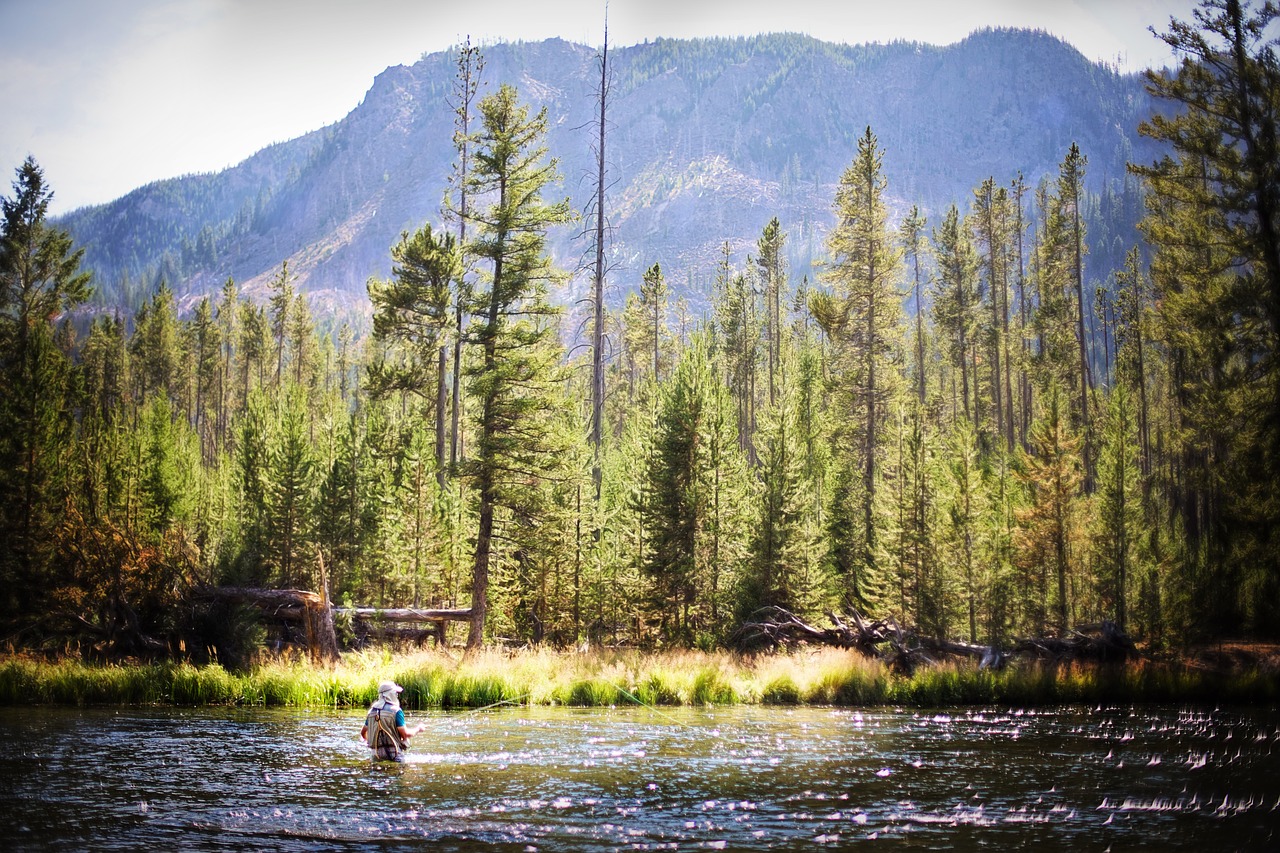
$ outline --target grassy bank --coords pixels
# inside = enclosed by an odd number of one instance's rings
[[[349,653],[333,669],[286,661],[271,662],[244,673],[232,673],[217,665],[198,667],[183,663],[96,665],[70,660],[54,662],[17,658],[0,661],[0,704],[69,704],[264,705],[304,707],[356,707],[373,701],[378,681],[391,677],[406,688],[401,702],[408,708],[475,708],[494,704],[600,706],[635,704],[656,705],[769,704],[947,706],[961,704],[1003,704],[1021,706],[1079,703],[1187,702],[1269,704],[1280,702],[1280,676],[1266,672],[1207,673],[1182,667],[1141,662],[1118,667],[1021,665],[998,672],[980,671],[966,663],[926,668],[909,677],[895,675],[879,663],[851,653],[825,650],[745,659],[727,654],[676,653],[656,654],[598,652],[589,654],[486,651],[463,662],[431,651],[400,656],[384,652]]]

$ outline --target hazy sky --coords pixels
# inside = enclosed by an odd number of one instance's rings
[[[603,0],[189,0],[0,0],[0,194],[9,195],[14,170],[29,153],[38,160],[55,192],[54,213],[111,200],[151,180],[229,167],[270,143],[290,139],[340,119],[359,103],[378,72],[463,41],[538,40],[554,36],[598,46],[605,9]],[[847,44],[904,39],[947,45],[984,26],[1036,27],[1062,37],[1088,57],[1134,70],[1171,61],[1167,48],[1146,29],[1166,30],[1171,16],[1190,21],[1194,0],[613,0],[609,5],[610,45],[623,46],[658,37],[728,36],[792,30]]]

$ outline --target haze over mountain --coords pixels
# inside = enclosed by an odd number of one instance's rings
[[[904,42],[885,45],[837,46],[798,35],[690,41],[664,40],[609,51],[612,78],[607,135],[612,301],[636,285],[644,268],[659,261],[678,292],[701,302],[727,240],[739,265],[770,218],[777,215],[787,231],[792,276],[813,275],[812,263],[822,255],[836,181],[856,153],[856,140],[869,124],[884,149],[888,192],[899,216],[913,203],[933,217],[953,201],[966,208],[973,189],[990,175],[1006,186],[1020,171],[1032,188],[1043,175],[1053,176],[1073,140],[1089,158],[1087,185],[1095,191],[1124,178],[1126,160],[1151,161],[1157,152],[1136,130],[1153,108],[1140,79],[1088,61],[1071,46],[1042,32],[987,29],[947,48]],[[319,314],[363,309],[368,277],[390,275],[390,248],[402,231],[437,222],[454,155],[450,105],[456,55],[438,53],[384,71],[351,114],[327,128],[267,148],[231,169],[152,183],[106,205],[74,211],[60,220],[86,252],[104,306],[132,306],[163,277],[186,308],[231,276],[250,295],[261,296],[284,260]],[[506,82],[516,85],[523,101],[548,109],[550,154],[560,160],[564,194],[582,211],[594,192],[592,143],[598,79],[597,50],[559,40],[487,46],[483,94]],[[559,264],[573,270],[589,247],[580,227],[551,235]],[[559,299],[570,303],[586,284],[581,275]]]

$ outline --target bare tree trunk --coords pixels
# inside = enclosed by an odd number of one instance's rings
[[[447,394],[447,347],[442,343],[438,350],[437,368],[436,431],[436,476],[438,485],[442,491],[446,488],[447,474],[445,453]]]
[[[592,474],[596,501],[600,501],[602,484],[601,453],[603,430],[603,413],[605,389],[603,355],[604,333],[604,298],[605,166],[606,108],[608,89],[607,38],[607,20],[606,22],[603,47],[600,55],[599,122],[599,133],[597,155],[597,181],[595,247],[596,251],[593,290],[592,371],[592,419],[590,439],[593,452]],[[655,382],[657,375],[657,331],[655,327]]]
[[[1014,200],[1016,207],[1015,225],[1017,237],[1016,246],[1018,262],[1018,283],[1021,345],[1020,382],[1022,409],[1019,425],[1019,442],[1026,450],[1033,401],[1031,385],[1026,368],[1031,356],[1029,339],[1027,335],[1026,279],[1025,274],[1023,236],[1024,231],[1022,201],[1022,197],[1025,190],[1021,173],[1014,184]]]
[[[1094,471],[1089,404],[1089,400],[1093,386],[1088,360],[1085,321],[1085,303],[1083,285],[1083,234],[1080,211],[1080,186],[1076,182],[1073,192],[1074,282],[1077,300],[1077,331],[1079,339],[1080,377],[1080,400],[1082,423],[1083,446],[1084,488],[1087,494],[1093,491]]]

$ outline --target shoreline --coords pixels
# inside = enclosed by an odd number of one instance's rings
[[[1029,707],[1053,705],[1170,703],[1272,705],[1280,704],[1280,671],[1269,667],[1211,669],[1170,661],[1138,660],[1120,664],[1018,662],[1000,671],[982,670],[967,662],[926,665],[909,676],[891,672],[883,663],[852,652],[824,649],[745,657],[727,653],[602,651],[578,653],[534,649],[512,652],[489,649],[463,661],[434,651],[395,654],[385,649],[348,653],[332,668],[289,659],[269,660],[242,672],[227,671],[217,663],[199,666],[181,662],[101,664],[69,658],[53,661],[17,656],[0,657],[0,705],[106,705],[364,707],[375,698],[377,681],[390,677],[406,688],[401,700],[407,709],[468,709],[500,705],[598,707],[621,705],[674,706],[734,705],[863,707],[868,706],[937,707],[957,705],[1008,705]]]

